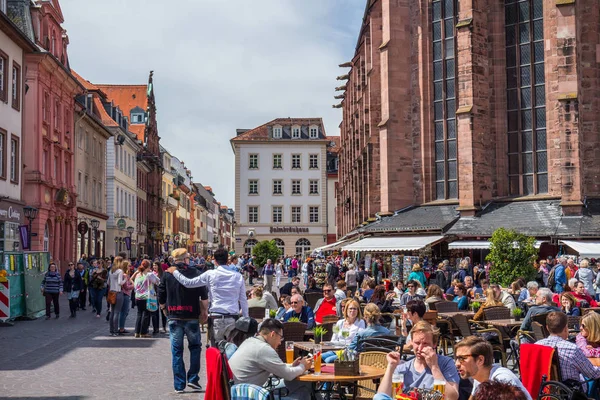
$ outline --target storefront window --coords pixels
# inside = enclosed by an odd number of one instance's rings
[[[17,251],[20,249],[19,228],[19,224],[15,223],[7,222],[0,222],[0,252],[5,251]]]

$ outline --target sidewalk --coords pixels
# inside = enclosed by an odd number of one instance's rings
[[[86,311],[79,311],[75,319],[68,318],[69,310],[66,296],[61,296],[60,302],[61,318],[47,320],[43,317],[34,321],[17,321],[13,327],[0,327],[0,398],[15,399],[33,398],[78,399],[112,398],[117,399],[162,399],[167,398],[190,399],[204,399],[203,394],[189,392],[182,394],[174,394],[171,364],[170,342],[167,333],[151,339],[136,339],[131,335],[110,338],[108,323],[105,319],[106,309],[101,318],[96,318],[89,307]],[[125,328],[133,333],[137,309],[131,309]],[[206,387],[205,351],[202,351],[201,386]],[[189,353],[186,348],[185,357],[187,367],[189,364]],[[203,350],[205,350],[205,336],[203,335]]]

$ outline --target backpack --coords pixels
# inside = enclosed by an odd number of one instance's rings
[[[558,265],[554,266],[553,266],[549,273],[548,278],[548,289],[549,287],[552,291],[554,287],[556,282],[555,281],[555,273],[557,266]]]

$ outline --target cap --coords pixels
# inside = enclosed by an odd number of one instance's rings
[[[253,336],[257,333],[258,329],[258,322],[254,319],[250,317],[241,317],[236,321],[235,325],[235,329],[236,329],[243,332],[249,334],[247,335]]]

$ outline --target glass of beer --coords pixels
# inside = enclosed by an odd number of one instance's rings
[[[319,344],[315,344],[313,350],[314,371],[314,375],[320,375],[321,373],[321,364],[322,350],[322,346]]]
[[[396,399],[395,398],[403,393],[404,381],[404,374],[398,373],[394,373],[392,377],[392,398]]]
[[[294,361],[294,342],[292,341],[286,341],[285,345],[286,351],[286,361],[288,364],[292,364]]]
[[[445,396],[445,391],[446,381],[442,380],[439,380],[435,379],[433,385],[433,390],[437,390],[439,392],[444,396]]]

